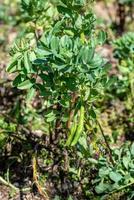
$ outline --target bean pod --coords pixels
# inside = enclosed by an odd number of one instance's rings
[[[73,141],[72,140],[71,146],[72,146],[76,145],[80,137],[83,130],[84,124],[84,106],[82,105],[80,109],[80,115],[79,122],[77,123],[79,123],[76,130]]]

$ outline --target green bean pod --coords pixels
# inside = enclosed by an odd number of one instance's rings
[[[75,121],[71,128],[69,137],[68,138],[66,142],[66,146],[70,146],[75,134],[77,126],[76,122]]]
[[[31,64],[29,58],[28,52],[24,52],[24,66],[28,73],[31,71]]]
[[[71,146],[72,146],[76,145],[80,137],[83,130],[84,124],[84,106],[81,106],[80,111],[80,115],[79,122],[77,123],[79,123],[76,130],[73,140],[71,144]]]

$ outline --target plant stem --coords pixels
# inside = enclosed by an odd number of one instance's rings
[[[31,188],[23,188],[21,189],[16,187],[12,184],[8,182],[0,176],[0,182],[6,186],[7,186],[13,189],[14,191],[19,192],[19,191],[26,192],[31,190]]]
[[[99,127],[102,135],[105,141],[107,148],[110,160],[112,164],[113,166],[114,164],[114,162],[112,156],[112,151],[109,144],[105,135],[102,127],[98,120],[96,120]]]
[[[0,176],[0,182],[5,185],[11,188],[16,191],[19,191],[19,188],[15,187],[15,186],[8,182]]]
[[[110,194],[117,192],[126,188],[127,187],[128,187],[134,184],[134,181],[130,183],[119,188],[109,193]]]

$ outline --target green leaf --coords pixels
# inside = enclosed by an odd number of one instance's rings
[[[70,9],[66,7],[61,6],[57,6],[58,11],[61,13],[71,16],[72,14],[72,13],[71,9]]]
[[[32,88],[28,91],[27,98],[26,97],[28,103],[29,102],[33,99],[33,98],[35,95],[35,90],[36,89]]]
[[[128,67],[120,66],[119,67],[120,71],[124,74],[128,74],[130,72]]]
[[[22,0],[23,4],[26,4],[28,6],[30,2],[30,0]]]
[[[112,180],[117,183],[118,182],[122,179],[122,175],[120,173],[112,171],[113,172],[110,172],[109,176],[111,180]]]
[[[96,186],[95,189],[96,193],[101,194],[107,191],[107,189],[111,186],[109,184],[105,184],[101,182],[102,183],[98,183],[100,184]]]
[[[101,56],[97,54],[94,54],[94,56],[90,63],[91,67],[93,68],[97,68],[102,66],[103,64],[103,60]]]
[[[133,157],[134,155],[134,143],[131,145],[131,149],[130,150]]]
[[[98,41],[102,46],[104,44],[107,38],[107,35],[105,31],[101,30],[98,35]]]
[[[55,120],[57,118],[54,116],[50,116],[52,117],[47,118],[46,122],[47,120],[47,122],[51,122]]]
[[[64,33],[67,34],[69,36],[74,36],[74,32],[72,30],[66,29],[65,28]]]
[[[41,59],[39,58],[35,60],[33,64],[36,65],[42,65],[46,63],[47,63],[47,59],[43,58],[45,59]]]
[[[45,117],[47,122],[51,122],[55,120],[56,118],[56,113],[52,110],[50,110],[45,113]]]
[[[13,87],[14,85],[16,87],[24,81],[24,79],[20,74],[14,79],[13,83]]]
[[[6,144],[7,134],[5,132],[5,134],[0,132],[0,148],[1,148]]]
[[[93,158],[88,158],[88,161],[93,164],[96,164],[97,166],[98,162],[96,159]]]
[[[12,73],[16,71],[17,69],[17,60],[14,60],[16,61],[11,62],[6,69],[8,71],[6,72]]]
[[[22,90],[26,89],[30,89],[33,85],[33,83],[29,80],[25,80],[25,81],[21,83],[17,86],[19,90],[20,89]]]
[[[107,176],[108,174],[109,176],[110,169],[105,167],[101,167],[103,168],[99,169],[99,177],[103,178]]]
[[[52,30],[52,34],[55,34],[59,32],[61,28],[63,21],[58,21],[54,26]]]
[[[45,86],[40,84],[36,84],[36,88],[40,90],[41,96],[46,97],[47,97],[51,95],[51,91],[49,90],[48,92],[45,87]]]
[[[23,63],[23,58],[20,58],[18,61],[17,66],[17,70],[20,71],[21,71],[24,66],[22,63]]]
[[[54,111],[52,110],[50,110],[45,113],[45,117],[49,118],[50,117],[55,116]]]
[[[41,73],[43,74],[39,74],[39,75],[43,81],[44,83],[45,81],[45,86],[47,87],[51,87],[53,83],[53,80],[52,80],[50,75],[48,73],[48,75]]]
[[[90,116],[94,119],[96,119],[96,114],[94,110],[92,108],[89,112]]]
[[[70,100],[63,98],[65,99],[61,99],[59,102],[63,107],[68,108],[69,108],[69,104],[70,106],[69,101]]]
[[[56,195],[54,199],[55,200],[61,200],[59,196]]]
[[[125,168],[128,169],[129,162],[131,161],[129,157],[123,156],[123,157],[122,161]]]
[[[75,91],[77,90],[76,86],[77,87],[75,78],[69,77],[71,78],[64,78],[65,83],[68,89],[68,90]]]
[[[73,199],[70,195],[67,200],[73,200]]]
[[[81,29],[82,27],[82,17],[79,15],[75,22],[75,26],[77,29]]]
[[[79,140],[79,144],[86,150],[88,147],[87,143],[87,139],[85,135],[83,136],[81,136]]]
[[[27,71],[27,73],[30,73],[31,71],[32,66],[30,61],[29,58],[28,52],[24,52],[24,66]]]
[[[79,6],[84,6],[85,4],[85,0],[75,0],[73,4],[74,6],[78,5]]]
[[[46,49],[43,49],[37,48],[36,52],[39,59],[40,58],[45,58],[43,57],[48,56],[52,54],[52,52]],[[35,60],[36,60],[36,59],[35,58]]]
[[[51,48],[53,52],[53,53],[57,53],[59,48],[59,41],[58,37],[53,36],[51,39]]]
[[[80,52],[78,56],[79,60],[80,60],[84,63],[82,64],[89,64],[92,60],[94,56],[94,48],[91,48],[87,46],[86,46],[82,48],[81,48]]]
[[[35,51],[34,53],[33,51],[29,53],[29,59],[32,63],[35,59],[36,61],[36,56]]]

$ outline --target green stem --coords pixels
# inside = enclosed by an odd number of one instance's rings
[[[134,184],[134,181],[130,183],[119,188],[109,193],[110,194],[117,192],[126,188],[127,187],[128,187]]]
[[[10,183],[5,180],[0,176],[0,182],[5,185],[11,188],[16,191],[19,191],[19,188],[16,187]]]
[[[21,192],[26,192],[31,191],[31,188],[23,188],[21,189],[16,187],[12,184],[9,182],[8,182],[0,176],[0,182],[6,186],[11,188],[16,192],[23,191]]]
[[[103,130],[101,125],[98,120],[96,120],[99,127],[102,135],[106,144],[109,156],[111,162],[114,167],[114,161],[112,157],[112,151],[106,137]]]

